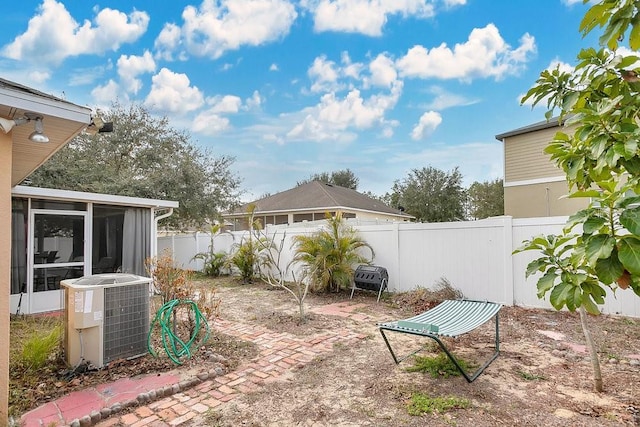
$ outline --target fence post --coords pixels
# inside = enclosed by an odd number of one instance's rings
[[[504,216],[503,219],[504,253],[504,264],[503,284],[505,303],[511,306],[515,304],[514,297],[514,288],[515,284],[513,278],[514,265],[513,264],[513,217],[509,216]]]
[[[400,253],[399,230],[399,223],[394,221],[392,229],[392,240],[394,251],[396,255],[395,264],[393,267],[393,277],[395,277],[395,284],[393,278],[389,281],[394,285],[391,289],[397,292],[400,291],[401,278],[400,263]]]

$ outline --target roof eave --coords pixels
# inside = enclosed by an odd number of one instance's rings
[[[271,215],[295,213],[303,213],[323,211],[339,211],[337,210],[363,212],[380,215],[384,215],[408,219],[412,219],[416,217],[407,214],[378,211],[342,206],[326,206],[328,207],[308,208],[301,208],[281,210],[276,210],[254,211],[254,215],[260,216],[261,215]],[[229,213],[221,215],[225,218],[244,217],[248,214],[245,212],[236,213]]]
[[[12,196],[17,197],[30,197],[53,200],[58,200],[99,203],[115,205],[138,207],[161,208],[179,208],[179,202],[175,201],[124,196],[96,193],[74,191],[36,187],[22,186],[19,185],[12,188]]]
[[[506,138],[508,138],[542,130],[555,127],[559,127],[564,124],[564,121],[560,122],[559,116],[554,118],[535,123],[534,124],[522,127],[509,131],[496,135],[495,136],[496,140],[502,141]]]

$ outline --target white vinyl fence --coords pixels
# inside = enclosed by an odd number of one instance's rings
[[[512,255],[513,250],[521,246],[523,240],[542,234],[560,233],[567,217],[516,219],[505,216],[476,221],[440,223],[396,223],[364,224],[348,221],[359,234],[376,251],[373,264],[385,267],[389,274],[389,291],[407,291],[419,287],[432,288],[441,278],[445,278],[467,298],[499,302],[509,305],[543,308],[552,308],[547,301],[539,300],[536,295],[536,278],[525,279],[526,265],[538,255],[532,251]],[[158,252],[169,249],[180,266],[196,270],[202,270],[202,261],[192,259],[195,254],[208,251],[211,241],[210,235],[205,233],[167,235],[158,238]],[[325,225],[324,221],[286,226],[267,226],[264,232],[278,244],[285,237],[281,266],[287,264],[292,258],[291,242],[294,235],[311,233]],[[604,313],[640,317],[640,300],[631,289],[617,291],[615,295],[609,295],[602,309]],[[214,252],[223,251],[229,253],[234,243],[239,243],[245,234],[241,232],[217,234],[214,239]]]

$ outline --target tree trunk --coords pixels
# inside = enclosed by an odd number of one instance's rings
[[[306,318],[304,310],[304,301],[303,299],[299,297],[298,301],[299,303],[299,308],[300,322],[302,323],[306,323]]]
[[[596,350],[595,345],[590,332],[587,325],[587,315],[585,310],[582,305],[579,309],[581,324],[583,332],[590,355],[590,357],[593,369],[593,374],[595,390],[598,392],[603,392],[603,384],[602,377],[598,355]]]

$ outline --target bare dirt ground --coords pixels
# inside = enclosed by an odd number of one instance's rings
[[[474,383],[468,384],[462,377],[434,378],[427,374],[406,372],[405,368],[413,364],[410,360],[395,366],[374,322],[360,322],[352,319],[311,313],[309,321],[301,326],[297,322],[295,302],[284,292],[261,285],[219,287],[222,318],[240,322],[256,322],[272,330],[297,335],[313,335],[325,329],[347,324],[369,336],[352,346],[335,346],[334,351],[318,358],[279,381],[265,384],[261,390],[247,394],[209,412],[191,422],[191,426],[425,426],[567,426],[640,426],[640,320],[608,316],[590,317],[590,326],[599,350],[605,389],[603,393],[593,392],[592,370],[577,314],[509,307],[504,307],[500,314],[501,354]],[[468,408],[413,417],[407,413],[407,403],[414,392],[421,392],[431,396],[452,396],[469,400]],[[449,342],[457,355],[469,362],[479,362],[491,351],[493,324],[488,324],[472,333]],[[390,299],[377,303],[373,294],[358,291],[352,302],[365,305],[358,311],[381,321],[395,320],[413,315],[409,307],[397,307]],[[348,293],[330,295],[309,295],[307,302],[307,311],[338,301],[348,301]],[[421,343],[419,338],[394,333],[392,344],[409,351]]]
[[[640,320],[610,316],[590,317],[589,323],[599,351],[605,388],[603,393],[593,392],[592,370],[577,314],[505,306],[500,313],[501,354],[474,383],[469,384],[461,377],[432,377],[428,374],[406,371],[412,364],[412,358],[396,366],[379,333],[376,323],[409,317],[426,307],[415,308],[416,299],[388,297],[378,303],[374,294],[359,290],[351,301],[348,293],[309,295],[305,304],[309,319],[305,324],[299,324],[296,303],[285,291],[271,288],[263,284],[241,285],[233,279],[223,278],[214,280],[220,304],[220,319],[262,326],[274,331],[311,339],[327,330],[345,327],[368,336],[352,345],[337,344],[328,352],[249,393],[208,411],[187,423],[189,427],[212,426],[439,426],[640,426]],[[36,381],[37,387],[27,385],[22,398],[30,401],[33,407],[64,394],[125,376],[177,369],[168,359],[155,359],[149,355],[132,361],[120,361],[98,371],[65,378],[53,366]],[[230,372],[257,356],[255,345],[217,332],[205,349],[178,369],[194,369],[221,362],[207,354],[223,355],[225,372]],[[493,348],[493,322],[446,344],[466,362],[481,363]],[[418,416],[408,415],[407,404],[416,391],[432,397],[453,397],[470,401],[468,408]],[[367,320],[323,314],[321,308],[338,302],[358,304],[357,312]],[[423,338],[392,333],[389,340],[401,351],[410,352],[428,341]],[[435,346],[421,355],[435,355]],[[18,390],[18,384],[11,383],[12,390]]]

